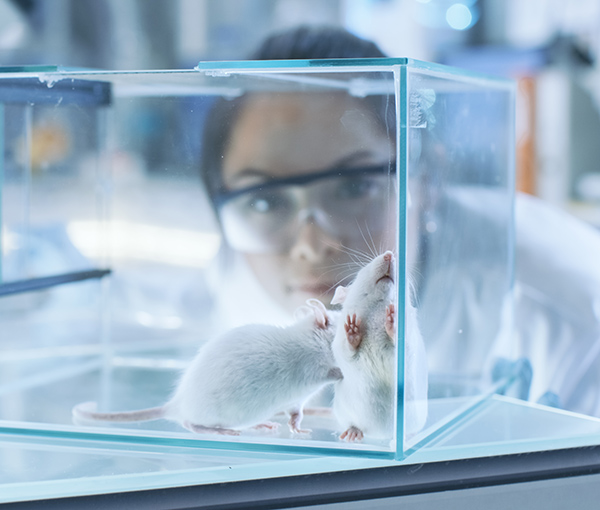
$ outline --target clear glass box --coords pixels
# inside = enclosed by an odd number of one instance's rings
[[[113,441],[257,450],[314,452],[403,458],[494,394],[514,385],[516,376],[511,335],[513,253],[514,90],[511,82],[408,59],[344,59],[283,61],[206,62],[189,71],[95,71],[54,68],[4,68],[0,76],[0,216],[2,227],[0,269],[0,430],[29,435],[99,438]],[[151,421],[113,422],[92,413],[91,401],[102,414],[167,405],[169,412]]]

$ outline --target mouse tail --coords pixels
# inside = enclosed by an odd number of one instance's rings
[[[162,406],[132,411],[114,412],[96,412],[97,406],[96,402],[86,402],[76,405],[72,410],[73,418],[75,423],[83,421],[127,422],[150,421],[165,417],[165,408]]]
[[[316,406],[314,407],[307,407],[303,408],[303,412],[304,416],[312,416],[329,418],[333,418],[333,411],[331,407],[327,407],[323,406],[323,407]]]

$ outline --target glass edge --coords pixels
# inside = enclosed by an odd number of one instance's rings
[[[514,80],[501,76],[486,74],[461,68],[404,57],[381,57],[374,58],[307,59],[269,60],[205,61],[201,61],[192,69],[111,70],[80,67],[65,67],[57,65],[42,65],[0,66],[0,75],[20,75],[55,74],[65,78],[71,75],[87,74],[92,75],[152,74],[171,74],[197,72],[208,72],[212,71],[225,73],[230,72],[258,71],[299,70],[358,68],[375,68],[399,66],[407,66],[413,69],[453,76],[460,76],[470,79],[476,79],[514,87]]]
[[[406,65],[412,60],[404,57],[382,57],[380,58],[354,58],[320,59],[258,60],[224,61],[202,61],[198,63],[195,69],[199,71],[222,70],[231,69],[232,71],[246,69],[266,69],[271,70],[284,69],[299,69],[329,67],[348,67]]]
[[[21,66],[0,66],[0,74],[11,73],[35,73],[58,72],[62,69],[56,65],[23,65]]]
[[[438,74],[452,75],[453,77],[460,76],[470,79],[476,79],[501,84],[509,88],[513,88],[515,85],[515,80],[500,75],[496,75],[469,70],[463,68],[413,59],[410,59],[410,67],[417,70],[426,71]]]
[[[323,445],[309,445],[275,444],[266,442],[222,441],[200,438],[181,438],[161,436],[129,434],[124,431],[100,433],[95,431],[70,430],[59,428],[28,427],[27,424],[13,423],[4,423],[0,420],[0,435],[4,436],[41,438],[48,440],[57,439],[81,440],[82,444],[86,441],[107,442],[124,445],[156,447],[179,447],[217,451],[279,454],[295,454],[303,456],[314,456],[363,458],[385,460],[395,460],[395,454],[393,449],[372,449],[368,448],[360,449],[347,448],[342,445],[336,448]]]
[[[406,371],[405,360],[406,308],[407,264],[406,252],[407,240],[406,235],[407,208],[408,160],[408,96],[407,67],[402,67],[394,74],[396,105],[396,127],[397,191],[398,201],[397,205],[398,229],[398,277],[397,296],[398,307],[397,320],[397,367],[396,428],[395,432],[396,442],[396,460],[405,458],[407,453],[405,431],[405,395]]]
[[[4,247],[3,232],[5,231],[3,223],[5,219],[4,214],[4,168],[6,156],[5,155],[5,125],[4,104],[0,103],[0,287],[4,280]]]

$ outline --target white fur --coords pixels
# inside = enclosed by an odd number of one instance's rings
[[[397,354],[395,338],[391,339],[386,331],[386,307],[395,303],[396,284],[395,259],[391,263],[391,276],[394,281],[387,280],[377,281],[388,271],[389,265],[381,254],[359,271],[355,280],[346,290],[336,294],[338,302],[343,304],[332,347],[336,362],[342,371],[344,378],[335,384],[334,412],[344,431],[354,427],[370,437],[392,439],[394,430],[396,393],[396,364]],[[427,412],[427,367],[423,365],[424,351],[423,342],[416,319],[416,311],[410,303],[407,292],[406,377],[406,425],[408,433],[414,433],[424,425]],[[354,314],[360,319],[363,337],[358,349],[354,350],[348,341],[344,325],[346,317]]]
[[[329,371],[334,366],[329,343],[320,330],[314,328],[314,318],[309,317],[288,328],[262,325],[248,325],[231,330],[216,340],[208,343],[200,351],[190,367],[184,374],[173,398],[167,405],[167,417],[181,423],[187,422],[204,426],[240,429],[256,425],[269,419],[278,412],[301,408],[309,397],[327,383],[333,381],[329,379]]]

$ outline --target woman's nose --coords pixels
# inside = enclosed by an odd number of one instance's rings
[[[306,214],[299,218],[300,220],[299,226],[295,240],[291,247],[290,255],[293,260],[302,261],[313,263],[320,262],[324,260],[335,252],[335,248],[340,242],[327,233],[320,225],[314,213]]]

